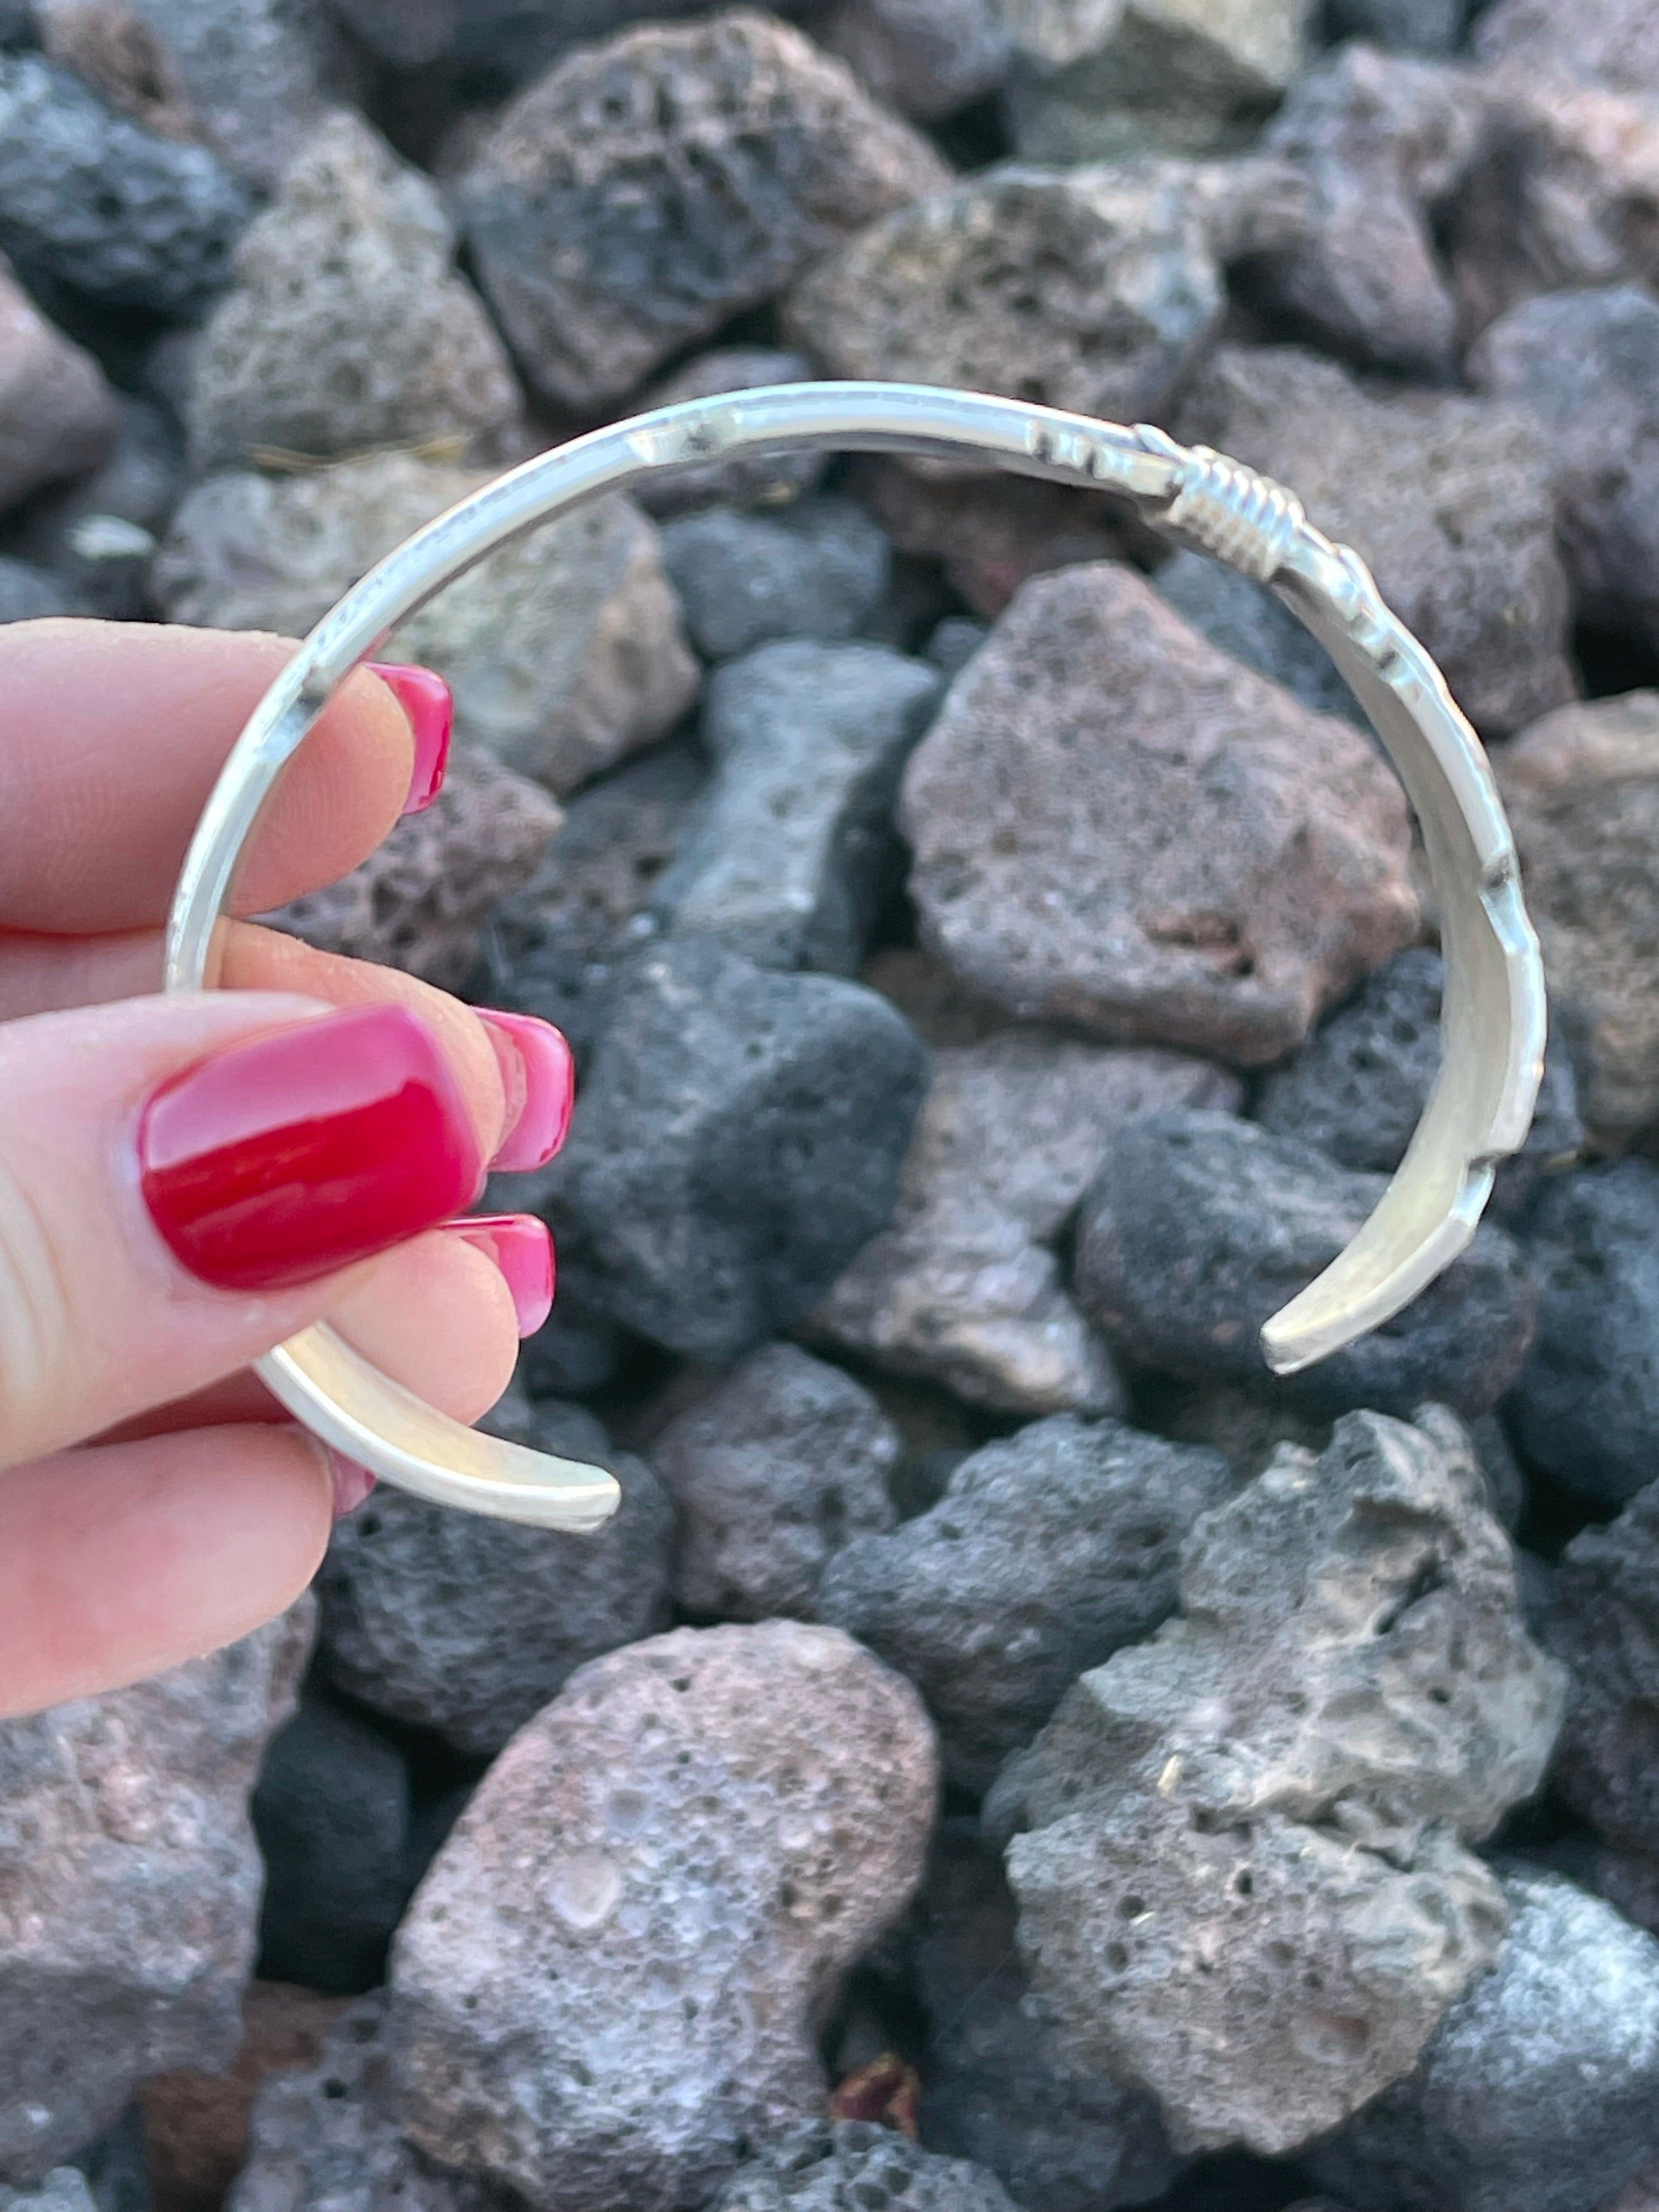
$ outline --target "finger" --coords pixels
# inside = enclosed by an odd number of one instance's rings
[[[126,930],[161,921],[197,819],[241,726],[296,648],[276,636],[52,619],[0,626],[0,757],[4,759],[7,805],[0,817],[0,927],[58,933]],[[343,688],[278,785],[248,855],[237,895],[239,912],[262,912],[347,873],[380,842],[410,794],[416,747],[410,717],[386,682],[359,670]]]
[[[250,1425],[63,1451],[0,1476],[0,1716],[25,1712],[143,1678],[234,1640],[284,1608],[311,1580],[326,1546],[332,1516],[333,1478],[326,1453],[292,1427]]]

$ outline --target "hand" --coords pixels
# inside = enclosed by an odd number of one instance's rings
[[[551,1253],[539,1224],[515,1216],[497,1231],[441,1224],[474,1202],[486,1164],[524,1167],[551,1152],[568,1106],[568,1054],[544,1025],[484,1018],[412,978],[321,953],[243,920],[228,927],[221,992],[161,998],[161,923],[196,818],[240,727],[294,648],[273,637],[56,620],[0,628],[0,1716],[132,1680],[235,1638],[289,1603],[311,1577],[326,1543],[337,1489],[364,1482],[293,1424],[247,1371],[250,1361],[324,1315],[374,1362],[462,1420],[491,1406],[512,1374],[520,1328],[545,1316]],[[283,778],[243,872],[237,911],[257,914],[337,878],[372,851],[430,771],[402,698],[420,708],[422,680],[356,673]]]

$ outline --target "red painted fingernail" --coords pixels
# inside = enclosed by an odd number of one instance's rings
[[[395,1245],[455,1214],[478,1188],[478,1146],[462,1092],[428,1030],[404,1008],[384,1004],[350,1009],[224,1049],[167,1080],[143,1109],[137,1140],[143,1195],[160,1233],[187,1271],[217,1287],[254,1291],[307,1282]]]
[[[492,1034],[507,1091],[506,1133],[490,1164],[495,1170],[513,1171],[539,1168],[556,1155],[568,1134],[574,1101],[574,1061],[568,1040],[557,1028],[535,1018],[484,1008],[473,1009]]]
[[[514,1214],[465,1217],[443,1226],[493,1261],[501,1273],[513,1298],[521,1339],[533,1334],[546,1322],[554,1301],[556,1274],[554,1247],[547,1225],[533,1214]]]
[[[367,1468],[330,1450],[334,1481],[334,1518],[337,1520],[354,1511],[362,1504],[375,1487],[375,1477]]]
[[[368,669],[392,690],[409,719],[414,736],[415,760],[410,790],[402,811],[404,815],[418,813],[431,805],[443,785],[452,738],[454,713],[453,694],[447,683],[434,672],[416,665],[371,663]]]

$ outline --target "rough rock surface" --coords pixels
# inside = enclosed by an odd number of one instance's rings
[[[396,632],[397,652],[447,677],[455,692],[458,735],[559,792],[567,791],[668,730],[696,695],[697,668],[681,636],[678,605],[660,567],[655,528],[624,498],[592,504],[498,551],[449,586]],[[391,453],[285,479],[233,471],[206,481],[183,503],[155,568],[156,587],[170,618],[222,629],[263,628],[302,636],[391,548],[484,480],[471,471]]]
[[[775,637],[849,638],[862,629],[878,606],[889,583],[891,550],[884,533],[855,502],[824,496],[805,500],[774,515],[757,515],[717,507],[670,521],[662,531],[663,562],[681,600],[690,633],[709,659],[727,659]]]
[[[1264,588],[1195,550],[1177,551],[1155,574],[1154,587],[1182,619],[1218,648],[1289,691],[1313,713],[1336,715],[1365,727],[1364,714],[1328,657],[1294,616]]]
[[[874,1398],[849,1376],[788,1344],[766,1346],[735,1366],[706,1397],[672,1420],[650,1444],[651,1461],[679,1510],[680,1530],[674,1577],[675,1596],[690,1612],[750,1621],[776,1617],[811,1618],[823,1568],[844,1543],[891,1528],[895,1515],[886,1479],[899,1454],[899,1437]]]
[[[872,102],[847,70],[786,25],[753,12],[735,9],[689,27],[651,25],[575,53],[507,106],[455,194],[483,286],[519,357],[547,396],[577,409],[621,397],[671,356],[784,288],[799,270],[871,219],[943,185],[949,173],[925,140]]]
[[[1585,1528],[1567,1545],[1558,1570],[1547,1633],[1550,1648],[1567,1667],[1571,1691],[1553,1781],[1558,1792],[1611,1843],[1626,1853],[1651,1853],[1659,1820],[1659,1777],[1652,1757],[1659,1707],[1659,1488],[1650,1484],[1609,1525]],[[1584,1413],[1587,1428],[1598,1419],[1592,1405]]]
[[[1358,733],[1331,718],[1315,718],[1295,700],[1206,644],[1128,568],[1100,562],[1029,582],[959,678],[905,774],[900,823],[916,853],[911,881],[926,941],[967,981],[1026,1018],[1068,1019],[1116,1040],[1181,1045],[1248,1066],[1273,1060],[1302,1041],[1319,1012],[1415,934],[1418,907],[1407,878],[1407,827],[1400,789]]]
[[[934,1051],[929,1089],[906,1158],[894,1219],[860,1253],[805,1323],[810,1337],[895,1372],[929,1376],[971,1401],[1015,1413],[1117,1412],[1122,1399],[1108,1351],[1071,1299],[1056,1250],[1105,1149],[1122,1121],[1163,1106],[1231,1107],[1239,1096],[1236,1080],[1207,1064],[1157,1051],[1109,1048],[1037,1032],[1005,1032],[981,1042]]]
[[[1071,2065],[1052,2027],[1030,2009],[1028,1980],[1015,1941],[1015,1908],[999,1856],[981,1841],[972,1821],[946,1817],[937,1835],[927,1876],[913,1918],[912,1954],[917,1991],[927,2019],[920,2131],[927,2147],[991,2167],[1028,2212],[1095,2212],[1161,2196],[1179,2170],[1148,2091]]]
[[[795,453],[681,465],[653,477],[635,491],[640,504],[653,515],[665,516],[714,503],[739,507],[781,506],[815,489],[829,461],[823,453]],[[699,355],[641,395],[641,408],[664,406],[769,386],[811,380],[813,365],[800,353],[775,348],[715,346]]]
[[[556,1232],[564,1277],[586,1304],[669,1348],[707,1360],[732,1359],[802,1319],[893,1210],[901,1165],[926,1084],[925,1051],[902,1017],[873,993],[837,978],[765,972],[714,944],[687,940],[648,951],[617,988],[563,1154],[544,1172],[543,1207]]]
[[[212,315],[196,352],[188,419],[192,465],[198,474],[244,465],[262,447],[323,459],[449,439],[487,459],[517,427],[523,403],[504,348],[477,296],[453,269],[454,236],[435,185],[403,162],[360,117],[343,112],[316,127],[284,175],[278,196],[245,232],[234,255],[235,284]]]
[[[1626,1137],[1659,1115],[1659,892],[1650,862],[1659,827],[1659,691],[1638,691],[1565,709],[1541,719],[1504,750],[1494,766],[1518,847],[1528,908],[1539,933],[1555,1017],[1571,1045],[1585,1121],[1597,1133]]]
[[[13,278],[0,256],[0,513],[10,507],[41,485],[92,471],[104,460],[115,437],[118,420],[115,401],[94,360],[46,322]]]
[[[1204,210],[1182,164],[1063,172],[1009,164],[896,210],[813,268],[790,295],[787,320],[793,339],[837,377],[889,378],[1002,393],[1121,422],[1158,417],[1215,336],[1224,300]]]
[[[1540,1285],[1538,1342],[1514,1392],[1512,1408],[1517,1437],[1527,1454],[1569,1488],[1588,1498],[1616,1503],[1632,1497],[1659,1477],[1659,1170],[1646,1159],[1629,1158],[1593,1167],[1548,1184],[1527,1225],[1527,1249]]]
[[[711,938],[764,968],[810,968],[846,975],[857,971],[883,898],[902,880],[902,864],[890,820],[903,765],[937,703],[942,687],[937,670],[883,646],[792,638],[765,645],[715,672],[706,690],[702,736],[715,767],[696,824],[653,891],[652,909],[677,937]]]
[[[322,1609],[320,1662],[328,1680],[378,1711],[436,1731],[465,1753],[493,1754],[555,1695],[584,1662],[659,1630],[665,1622],[672,1510],[653,1474],[636,1457],[613,1450],[599,1423],[581,1408],[544,1405],[535,1409],[530,1441],[548,1450],[599,1462],[617,1474],[623,1500],[614,1517],[591,1537],[532,1529],[432,1505],[388,1487],[337,1525],[318,1582]]]
[[[1516,1869],[1503,1880],[1511,1925],[1495,1972],[1469,1986],[1429,2043],[1415,2071],[1311,2155],[1311,2170],[1358,2212],[1573,2212],[1596,2206],[1659,2152],[1659,1944],[1601,1902],[1550,1873]]]
[[[428,1875],[397,1939],[392,1979],[401,2118],[412,2140],[435,2156],[510,2185],[539,2212],[585,2212],[597,2201],[667,2205],[704,2198],[742,2162],[746,2143],[813,2114],[824,2094],[811,2025],[851,1964],[899,1914],[920,1877],[938,1781],[931,1730],[910,1687],[835,1630],[779,1622],[673,1632],[590,1663],[498,1759]]]
[[[1077,1297],[1117,1347],[1161,1372],[1237,1382],[1328,1413],[1363,1406],[1404,1415],[1425,1397],[1443,1401],[1468,1415],[1490,1411],[1518,1376],[1534,1340],[1537,1293],[1523,1251],[1503,1229],[1484,1223],[1463,1255],[1386,1328],[1290,1378],[1270,1379],[1258,1340],[1261,1327],[1339,1255],[1368,1217],[1386,1188],[1384,1176],[1341,1170],[1309,1145],[1215,1113],[1176,1109],[1127,1123],[1109,1149],[1084,1200],[1077,1238]]]
[[[1561,1717],[1561,1671],[1529,1643],[1518,1618],[1513,1559],[1463,1433],[1448,1414],[1426,1408],[1415,1428],[1371,1413],[1346,1416],[1322,1457],[1287,1446],[1255,1484],[1201,1520],[1182,1553],[1180,1617],[1081,1679],[1022,1765],[1018,1783],[1030,1827],[1007,1851],[1021,1938],[1037,1988],[1080,2061],[1140,2079],[1157,2094],[1178,2148],[1237,2142],[1281,2154],[1327,2130],[1407,2072],[1449,2006],[1497,1956],[1507,1915],[1496,1881],[1468,1850],[1540,1781]]]
[[[786,2132],[738,2172],[715,2199],[710,2212],[864,2212],[865,2207],[878,2206],[894,2212],[1018,2212],[996,2177],[961,2160],[936,2156],[884,2127],[862,2122],[807,2122]]]
[[[1554,540],[1554,497],[1546,441],[1524,411],[1460,395],[1372,397],[1334,364],[1285,347],[1219,353],[1182,418],[1182,435],[1200,439],[1295,489],[1316,525],[1366,559],[1386,601],[1437,659],[1461,706],[1482,732],[1503,735],[1572,696],[1576,686],[1566,653],[1569,589]]]
[[[1006,1756],[1032,1739],[1077,1676],[1148,1634],[1174,1609],[1180,1549],[1200,1515],[1222,1502],[1234,1486],[1233,1472],[1219,1454],[1166,1443],[1109,1419],[1090,1423],[1064,1413],[986,1445],[957,1468],[938,1505],[888,1534],[865,1535],[844,1546],[828,1564],[817,1595],[818,1618],[847,1630],[917,1684],[939,1729],[948,1777],[970,1790],[985,1790]]]
[[[544,860],[560,825],[560,810],[542,787],[500,766],[483,750],[458,750],[452,757],[443,787],[429,808],[398,821],[370,857],[333,886],[303,896],[272,914],[271,921],[321,949],[400,968],[443,988],[461,988],[477,964],[484,927],[495,903],[529,879]]]
[[[37,2188],[15,2190],[0,2185],[0,2212],[100,2212],[100,2209],[83,2173],[75,2166],[58,2166],[45,2175]]]
[[[305,1605],[238,1644],[137,1686],[0,1723],[0,1983],[7,1992],[0,2023],[0,2175],[17,2184],[34,2180],[112,2122],[143,2077],[183,2065],[223,2066],[236,2049],[240,1991],[252,1967],[262,1876],[246,1801],[269,1734],[289,1712],[311,1620]]]
[[[231,250],[252,210],[246,188],[208,149],[162,137],[109,109],[73,76],[33,53],[0,54],[0,246],[28,276],[55,279],[101,301],[177,314],[196,312],[229,280]]]
[[[1576,77],[1651,94],[1659,94],[1659,25],[1642,0],[1587,0],[1566,17],[1547,0],[1504,0],[1483,13],[1474,33],[1475,50],[1483,60],[1517,64],[1536,76]]]
[[[818,33],[882,105],[918,119],[934,120],[997,88],[1012,55],[1007,28],[995,0],[839,0]]]

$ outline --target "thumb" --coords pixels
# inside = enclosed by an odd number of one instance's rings
[[[404,1006],[383,1003],[342,1010],[290,994],[240,992],[139,1000],[28,1018],[0,1028],[0,1466],[46,1454],[229,1376],[337,1304],[377,1255],[469,1206],[480,1187],[483,1149],[463,1091],[429,1028]]]

